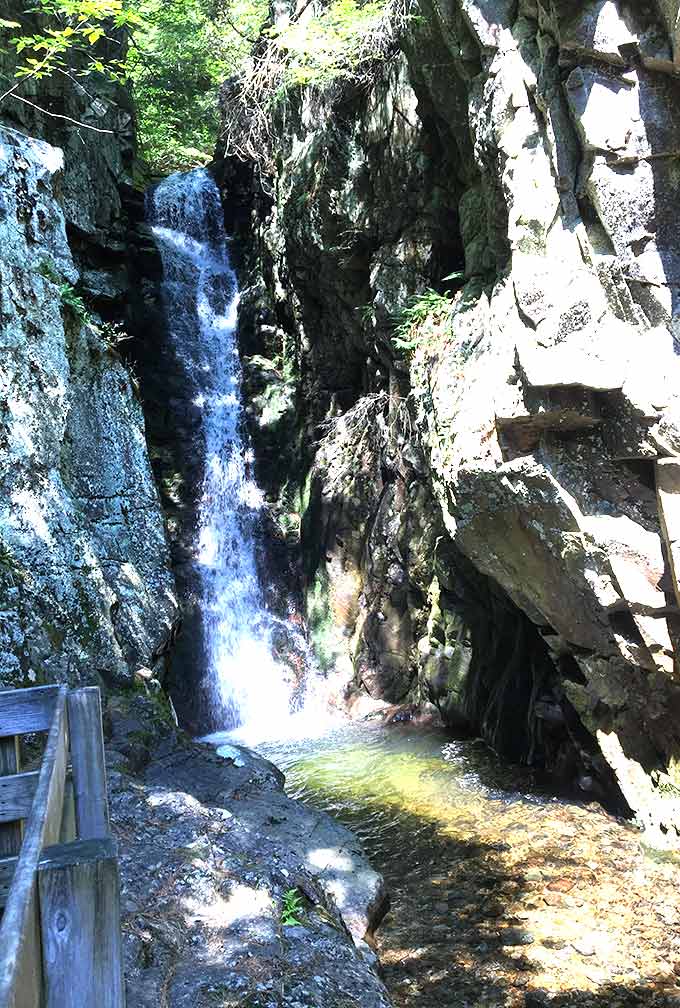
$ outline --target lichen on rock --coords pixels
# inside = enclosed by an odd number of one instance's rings
[[[134,125],[129,96],[121,86],[102,79],[91,89],[65,73],[41,80],[30,78],[18,92],[2,101],[0,135],[0,249],[2,361],[0,376],[3,400],[0,529],[0,683],[11,686],[54,681],[122,686],[132,684],[135,669],[157,663],[177,613],[162,514],[148,458],[143,417],[136,381],[117,346],[129,287],[126,246],[128,224],[122,197],[134,153]],[[30,29],[33,17],[18,0],[10,0],[6,13]],[[0,72],[11,80],[17,57],[8,47],[0,56]]]
[[[2,544],[3,621],[2,681],[4,685],[49,681],[128,683],[136,666],[148,663],[166,635],[174,614],[173,586],[168,569],[162,517],[148,463],[141,410],[127,368],[99,332],[94,318],[77,318],[62,301],[63,286],[79,278],[69,246],[59,191],[64,168],[61,150],[7,127],[0,131],[0,171],[4,211],[0,225],[0,267],[3,279],[3,358],[4,418],[0,536]]]

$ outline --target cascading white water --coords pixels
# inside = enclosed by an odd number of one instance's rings
[[[196,558],[200,587],[206,669],[215,723],[227,730],[256,723],[261,734],[273,734],[290,711],[293,690],[285,670],[273,660],[271,646],[272,618],[264,609],[256,570],[253,525],[263,497],[250,475],[251,459],[242,435],[241,373],[236,339],[238,294],[235,275],[230,264],[219,191],[208,171],[201,169],[171,176],[151,191],[147,211],[163,265],[162,299],[169,335],[200,414],[205,453]]]

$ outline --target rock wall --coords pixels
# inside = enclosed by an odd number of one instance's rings
[[[86,88],[76,79],[58,75],[52,80],[27,83],[0,105],[0,293],[2,448],[0,467],[0,684],[19,685],[49,681],[90,682],[116,686],[131,682],[135,669],[157,662],[167,642],[176,610],[162,515],[147,455],[143,417],[135,380],[118,348],[129,286],[126,263],[127,220],[120,193],[128,187],[134,149],[134,125],[128,99],[122,90],[102,81]],[[7,52],[0,59],[0,78],[11,84],[13,67]],[[9,4],[8,17],[22,15],[21,4]],[[73,120],[96,128],[78,127]]]
[[[430,698],[450,723],[480,730],[505,753],[559,771],[587,790],[617,795],[659,843],[677,844],[680,825],[677,640],[679,595],[676,523],[680,430],[678,339],[678,107],[677,4],[613,2],[421,0],[392,59],[376,67],[370,88],[335,84],[323,93],[291,93],[272,117],[278,172],[271,197],[247,186],[247,168],[226,161],[223,174],[235,225],[251,236],[242,271],[252,285],[244,304],[244,353],[265,361],[287,387],[288,410],[253,409],[252,429],[266,457],[276,442],[290,445],[261,475],[279,515],[300,515],[308,614],[321,654],[351,670],[356,687],[392,701]],[[405,334],[395,343],[395,316],[428,287],[437,290]]]

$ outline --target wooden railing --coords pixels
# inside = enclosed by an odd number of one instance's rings
[[[117,853],[109,824],[99,690],[95,688],[69,690],[63,686],[0,691],[0,905],[3,909],[0,930],[0,1008],[124,1008]],[[47,732],[40,771],[20,772],[19,736]]]

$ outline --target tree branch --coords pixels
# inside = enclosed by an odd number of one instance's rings
[[[251,36],[242,31],[228,15],[224,14],[223,17],[229,26],[243,39],[253,45],[257,42],[257,38]]]
[[[102,134],[108,134],[113,135],[116,131],[114,130],[96,127],[65,115],[51,112],[46,109],[23,97],[9,91],[9,96],[16,100],[28,105],[40,112],[52,118],[60,119],[74,124],[79,127],[84,128]],[[8,95],[2,96],[7,97]]]

